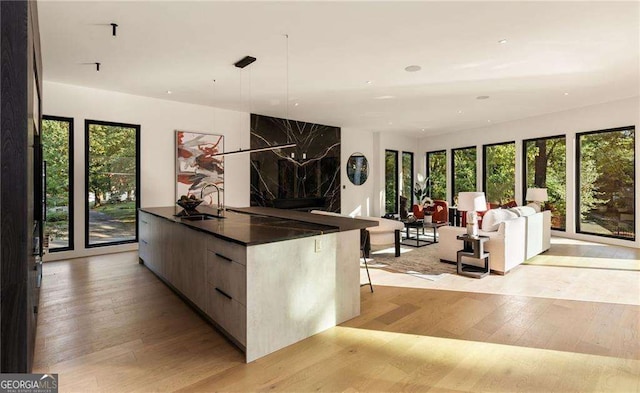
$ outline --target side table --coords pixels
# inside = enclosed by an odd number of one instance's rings
[[[482,278],[490,273],[489,254],[490,253],[484,252],[484,243],[489,240],[489,236],[483,236],[473,237],[465,234],[457,236],[456,238],[463,241],[463,249],[458,251],[457,252],[457,274],[475,278]],[[477,260],[484,261],[484,268],[471,265],[467,265],[462,262],[463,257]]]

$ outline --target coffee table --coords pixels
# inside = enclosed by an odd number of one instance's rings
[[[438,242],[437,233],[437,228],[448,225],[446,222],[425,222],[422,220],[418,220],[414,222],[403,221],[406,231],[406,239],[400,244],[413,247],[421,247],[436,243]],[[431,228],[433,232],[431,236],[433,240],[428,240],[424,231],[425,228]],[[415,229],[415,237],[410,235],[410,229]],[[426,237],[420,238],[421,234]]]

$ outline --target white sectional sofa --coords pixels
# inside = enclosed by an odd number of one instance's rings
[[[550,241],[551,215],[550,210],[536,213],[531,207],[519,207],[510,209],[493,209],[485,213],[479,234],[491,238],[485,244],[485,251],[490,252],[490,266],[491,270],[500,274],[504,274],[524,261],[549,249]],[[466,234],[466,228],[447,226],[439,229],[439,256],[441,261],[456,262],[458,250],[462,249],[463,242],[456,239],[457,235]],[[476,264],[471,260],[465,259],[465,263]],[[479,261],[476,265],[480,266],[483,262]]]

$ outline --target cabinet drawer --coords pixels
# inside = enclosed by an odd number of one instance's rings
[[[139,212],[139,216],[138,223],[139,221],[138,229],[138,233],[139,241],[143,239],[149,241],[150,228],[149,215],[143,212]]]
[[[208,250],[219,254],[234,261],[243,265],[246,265],[246,247],[238,244],[227,241],[222,240],[216,237],[210,236],[208,240],[207,245]]]
[[[243,305],[246,305],[246,270],[245,266],[230,260],[225,256],[208,250],[207,255],[207,281],[211,286],[219,288],[235,300]]]
[[[211,318],[227,332],[242,344],[246,346],[246,307],[233,299],[231,299],[219,288],[208,284],[208,308],[207,312]]]
[[[139,250],[139,258],[143,260],[146,264],[150,262],[149,260],[150,256],[150,250],[149,245],[147,240],[140,238],[138,244]]]

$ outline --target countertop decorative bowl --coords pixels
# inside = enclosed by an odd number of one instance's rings
[[[185,200],[179,199],[176,203],[186,211],[191,212],[195,211],[196,207],[200,205],[203,201],[204,200],[197,199],[193,199]]]

